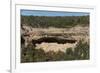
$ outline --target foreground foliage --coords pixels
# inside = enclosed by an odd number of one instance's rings
[[[82,41],[79,41],[79,44],[77,44],[76,49],[75,47],[73,52],[72,48],[67,48],[66,52],[65,53],[60,51],[59,52],[55,52],[51,51],[46,53],[47,52],[45,52],[41,49],[35,49],[35,47],[31,44],[27,46],[29,47],[25,48],[22,48],[21,51],[21,61],[22,63],[31,62],[38,62],[53,61],[61,61],[76,60],[88,60],[89,58],[89,44],[87,43],[82,43]]]

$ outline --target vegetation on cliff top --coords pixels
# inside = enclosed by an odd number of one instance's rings
[[[76,25],[87,26],[89,25],[89,16],[54,16],[56,17],[52,16],[54,17],[46,16],[21,16],[21,24],[24,25],[29,25],[35,28],[40,27],[42,28],[53,27],[61,28],[72,27]]]

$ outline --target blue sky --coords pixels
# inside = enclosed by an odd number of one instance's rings
[[[46,11],[32,10],[21,10],[21,15],[28,16],[85,16],[90,14],[88,13],[84,12],[86,13],[80,12],[62,12],[50,11]]]

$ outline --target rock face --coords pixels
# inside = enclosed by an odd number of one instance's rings
[[[36,49],[42,49],[46,52],[52,51],[57,52],[59,51],[66,52],[67,47],[68,48],[72,48],[72,51],[74,47],[75,48],[77,41],[75,39],[60,37],[43,37],[41,38],[36,40],[32,40],[32,43],[35,45]]]
[[[43,42],[40,44],[36,44],[36,49],[42,49],[46,52],[52,51],[56,52],[63,51],[61,52],[66,52],[66,49],[71,48],[73,52],[74,50],[74,49],[77,43],[71,43],[73,44],[67,43],[63,44],[53,43],[47,43]]]
[[[55,28],[47,28],[49,29],[45,28],[44,29],[42,28],[34,28],[27,26],[23,26],[23,28],[21,28],[21,44],[24,44],[24,47],[27,47],[28,44],[31,43],[37,48],[35,49],[42,49],[47,52],[50,51],[56,51],[54,52],[59,51],[61,51],[66,52],[64,51],[68,48],[74,48],[78,42],[79,40],[83,39],[85,43],[86,42],[89,42],[89,30],[88,28],[90,27],[81,27],[81,26],[70,28],[66,29],[68,28],[59,28],[61,29]]]

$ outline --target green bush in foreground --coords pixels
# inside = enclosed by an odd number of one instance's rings
[[[85,59],[89,59],[89,44],[87,43],[82,43],[82,41],[79,41],[79,43],[75,49],[74,55],[75,57],[75,59],[80,59],[78,60]]]
[[[29,62],[38,62],[53,61],[60,61],[75,60],[88,60],[89,58],[89,44],[87,43],[82,43],[82,41],[79,41],[79,42],[76,47],[76,49],[75,47],[73,52],[72,49],[73,48],[67,48],[65,53],[60,51],[59,52],[55,52],[51,51],[46,53],[44,50],[40,49],[34,49],[36,48],[31,45],[27,45],[29,46],[27,48],[23,48],[21,51],[21,61],[22,63]]]

